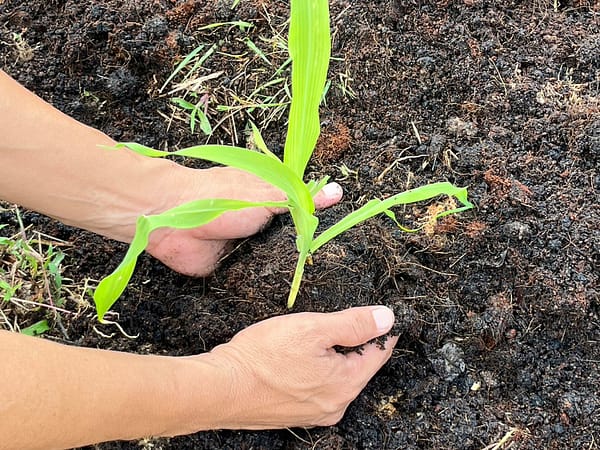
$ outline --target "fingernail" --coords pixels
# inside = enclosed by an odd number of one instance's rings
[[[392,310],[388,308],[383,306],[379,306],[372,309],[372,315],[379,332],[387,332],[393,326],[395,318]]]
[[[342,193],[342,187],[338,184],[334,182],[333,182],[326,185],[322,188],[322,192],[326,198],[336,198],[341,197]]]

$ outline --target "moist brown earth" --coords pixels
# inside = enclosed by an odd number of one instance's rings
[[[537,0],[496,2],[484,0],[333,0],[331,5],[333,40],[332,83],[322,110],[323,136],[309,169],[309,176],[329,175],[345,187],[345,200],[319,215],[322,224],[329,225],[373,197],[384,197],[411,187],[446,180],[468,188],[476,209],[436,223],[427,233],[405,234],[384,216],[357,227],[320,250],[308,270],[294,311],[333,311],[356,305],[387,303],[397,311],[400,340],[392,358],[354,402],[339,425],[326,428],[257,432],[218,431],[145,442],[108,443],[96,447],[104,450],[146,448],[169,449],[229,448],[234,449],[596,449],[600,441],[600,334],[599,311],[600,236],[600,3],[590,0]],[[197,30],[212,23],[245,19],[256,26],[247,32],[256,44],[285,24],[288,4],[280,1],[243,0],[232,10],[230,1],[30,1],[0,0],[0,63],[5,71],[61,110],[119,140],[170,148],[199,143],[184,124],[172,125],[160,113],[170,116],[169,99],[157,93],[177,62],[200,43],[216,43],[219,51],[231,54],[249,50],[230,27]],[[286,312],[284,304],[295,261],[293,231],[289,217],[277,217],[265,232],[240,244],[210,279],[193,279],[175,274],[150,257],[143,257],[128,290],[114,308],[125,331],[139,337],[131,339],[95,322],[92,313],[62,318],[70,343],[86,346],[145,353],[188,355],[206,351],[254,322]],[[27,212],[24,221],[72,244],[66,275],[77,280],[106,276],[123,256],[126,247]],[[246,116],[239,114],[237,128],[220,127],[210,141],[245,144]],[[266,143],[279,152],[284,141],[285,117],[270,122],[264,133]],[[427,205],[395,211],[404,223],[416,223],[428,214]],[[243,83],[261,74],[231,80],[231,90],[252,89]],[[14,218],[5,213],[1,220],[15,226]],[[66,340],[56,329],[47,336]],[[218,59],[206,64],[217,71]]]

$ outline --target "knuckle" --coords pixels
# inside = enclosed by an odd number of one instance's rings
[[[345,408],[341,410],[339,410],[325,417],[321,424],[323,426],[331,426],[335,425],[340,422],[343,417],[345,413]]]
[[[320,418],[317,422],[322,425],[325,422],[330,421],[338,417],[341,417],[342,412],[345,408],[344,406],[340,406],[335,402],[328,402],[330,403],[320,405],[320,415],[319,413]]]
[[[362,322],[357,318],[355,318],[351,323],[351,328],[353,335],[353,337],[357,340],[358,340],[362,337],[363,333],[363,329]]]

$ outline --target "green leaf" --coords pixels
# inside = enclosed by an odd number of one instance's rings
[[[9,302],[15,295],[21,286],[21,282],[15,286],[13,286],[6,281],[0,278],[0,296],[4,302]]]
[[[95,291],[94,296],[98,317],[100,321],[122,293],[131,277],[139,255],[144,251],[148,244],[150,234],[156,229],[166,227],[181,229],[191,229],[207,224],[226,212],[253,207],[272,207],[279,208],[288,206],[287,202],[249,202],[237,200],[215,199],[204,199],[187,203],[176,207],[157,215],[139,217],[137,221],[135,236],[123,260],[113,273],[104,278],[99,284]]]
[[[184,58],[177,66],[170,76],[169,76],[160,89],[159,92],[162,92],[169,83],[181,70],[185,68],[194,57],[204,48],[204,44],[202,44],[197,47]]]
[[[315,147],[320,131],[319,107],[324,90],[329,63],[331,43],[329,17],[329,6],[327,0],[291,0],[291,18],[289,36],[289,51],[293,62],[292,69],[292,101],[290,109],[288,131],[284,154],[284,163],[291,168],[298,178],[303,178],[304,171]]]
[[[253,24],[248,22],[242,21],[231,21],[229,22],[223,22],[210,24],[196,29],[196,31],[200,31],[205,30],[212,29],[225,26],[238,27],[241,31],[245,31],[249,28],[253,26]]]
[[[304,271],[306,261],[310,253],[308,251],[304,251],[300,253],[296,266],[290,290],[288,295],[287,304],[288,309],[291,309],[294,305],[299,289]]]
[[[212,133],[212,127],[205,113],[199,108],[196,109],[196,114],[199,119],[200,123],[200,128],[205,135],[210,136]]]
[[[456,197],[463,206],[449,211],[445,211],[436,217],[440,217],[459,212],[472,208],[473,204],[468,201],[466,188],[460,188],[455,186],[448,182],[441,182],[424,186],[397,194],[385,200],[373,199],[366,204],[323,232],[312,242],[310,252],[314,252],[335,237],[356,225],[378,214],[386,212],[390,208],[399,205],[413,203],[429,199],[443,194]]]
[[[190,130],[193,135],[195,131],[196,120],[196,116],[198,111],[199,110],[195,109],[191,111],[190,116],[190,121],[189,126],[190,124]]]
[[[297,207],[305,210],[310,214],[314,213],[315,209],[311,193],[301,179],[279,160],[261,153],[238,147],[215,145],[196,146],[173,152],[168,152],[157,150],[135,143],[120,143],[115,146],[121,148],[125,147],[144,155],[154,157],[181,156],[202,159],[216,163],[237,168],[253,174],[282,190],[287,195],[292,207]]]
[[[189,111],[194,111],[192,110],[196,109],[196,105],[193,104],[189,102],[182,98],[176,97],[175,98],[171,98],[171,102],[176,104],[176,105]]]
[[[32,336],[38,336],[51,329],[46,320],[43,320],[21,330],[21,334]]]
[[[288,306],[290,309],[293,305],[299,289],[304,271],[304,267],[307,259],[310,253],[311,246],[319,222],[317,217],[300,208],[291,208],[290,212],[297,231],[296,244],[299,255],[291,286],[288,298]]]
[[[273,153],[269,150],[259,130],[251,120],[250,123],[252,130],[252,136],[254,144],[256,148],[268,156],[275,159],[280,162],[279,158]]]

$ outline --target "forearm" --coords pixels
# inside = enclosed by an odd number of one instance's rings
[[[225,416],[224,409],[229,402],[222,396],[228,391],[223,371],[211,361],[212,355],[190,358],[147,356],[65,346],[13,333],[0,331],[0,401],[0,449],[40,449],[67,448],[111,440],[140,438],[150,436],[171,436],[218,427]]]
[[[171,162],[143,157],[127,150],[112,151],[101,146],[114,146],[114,141],[97,130],[86,126],[63,114],[25,89],[0,70],[0,187],[0,198],[57,218],[65,223],[83,228],[123,241],[129,241],[133,234],[133,225],[137,216],[162,211],[173,205],[173,198],[165,194],[168,185],[172,189],[180,174],[181,169]]]

